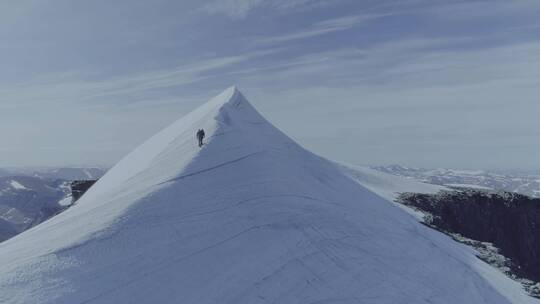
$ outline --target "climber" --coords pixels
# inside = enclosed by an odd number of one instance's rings
[[[198,141],[199,147],[202,147],[203,143],[203,140],[205,136],[205,133],[203,129],[199,129],[196,134]]]

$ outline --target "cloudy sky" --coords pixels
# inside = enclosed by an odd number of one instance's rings
[[[259,110],[276,125],[306,147],[326,157],[357,164],[384,164],[397,163],[410,166],[503,169],[540,169],[540,47],[540,0],[452,1],[448,0],[140,0],[0,0],[0,166],[111,165],[145,139],[227,87],[236,84]]]

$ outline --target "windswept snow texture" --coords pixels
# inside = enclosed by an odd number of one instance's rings
[[[471,250],[420,224],[411,216],[350,178],[341,168],[303,149],[261,117],[235,88],[231,88],[149,140],[114,167],[70,209],[0,245],[0,303],[235,303],[490,303],[538,303],[523,293],[519,285],[476,258]],[[204,128],[207,136],[205,145],[199,150],[195,136],[197,128]]]

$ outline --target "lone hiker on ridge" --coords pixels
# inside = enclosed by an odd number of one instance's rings
[[[199,147],[202,147],[203,143],[203,140],[205,136],[205,133],[203,129],[199,129],[196,134],[198,141]]]

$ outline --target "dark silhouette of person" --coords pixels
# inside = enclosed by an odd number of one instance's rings
[[[199,148],[200,146],[201,148],[203,144],[203,140],[205,136],[205,133],[203,129],[199,129],[196,134],[198,141]]]

